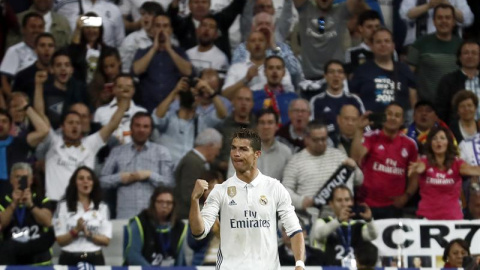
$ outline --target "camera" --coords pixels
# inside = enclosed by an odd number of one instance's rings
[[[22,176],[21,177],[19,180],[19,189],[21,190],[25,190],[28,186],[28,176],[24,176],[26,175]]]
[[[353,213],[354,213],[354,217],[353,215],[352,219],[364,219],[360,216],[360,212],[361,213],[365,212],[366,209],[365,206],[356,204],[351,207],[352,214]]]
[[[84,27],[98,27],[102,26],[102,18],[100,17],[86,16],[82,16],[81,18]]]

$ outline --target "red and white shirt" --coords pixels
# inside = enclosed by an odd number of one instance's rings
[[[392,197],[401,195],[405,192],[408,167],[409,163],[417,160],[418,156],[418,152],[416,144],[412,139],[400,132],[392,139],[385,135],[382,130],[374,130],[376,131],[367,132],[364,136],[363,146],[367,148],[368,152],[362,162],[361,167],[364,174],[364,180],[361,191],[365,197],[365,202],[371,207],[384,207],[392,205]]]
[[[464,162],[461,158],[456,158],[451,167],[444,169],[440,169],[431,165],[428,161],[426,157],[422,157],[420,161],[425,164],[426,168],[425,172],[421,175],[419,182],[419,190],[421,197],[421,199],[418,206],[417,215],[432,220],[458,220],[463,219],[463,216],[460,198],[462,183],[462,178],[460,174],[460,167]]]

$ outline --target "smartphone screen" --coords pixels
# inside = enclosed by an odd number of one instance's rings
[[[27,188],[28,184],[28,177],[26,176],[21,176],[21,178],[19,180],[19,189],[21,190],[25,190]]]

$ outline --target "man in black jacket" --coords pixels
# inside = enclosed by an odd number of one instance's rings
[[[180,45],[185,51],[197,45],[196,29],[203,18],[210,14],[210,0],[189,0],[189,8],[191,12],[188,16],[182,17],[179,13],[179,0],[173,0],[169,7],[167,12],[171,19],[174,32],[178,39],[179,39]],[[229,59],[231,58],[231,51],[229,41],[229,35],[228,30],[233,23],[237,15],[241,13],[245,4],[246,0],[233,0],[228,6],[219,12],[212,15],[217,22],[220,33],[219,38],[215,41],[215,45],[221,49],[226,54]]]
[[[455,117],[455,113],[452,103],[453,97],[459,90],[468,90],[473,92],[480,97],[480,80],[478,68],[480,63],[480,48],[479,44],[473,41],[464,41],[461,46],[457,54],[457,63],[461,67],[457,70],[447,74],[442,77],[439,84],[436,105],[438,115],[445,123],[449,124]],[[477,112],[477,117],[480,116],[480,109]]]

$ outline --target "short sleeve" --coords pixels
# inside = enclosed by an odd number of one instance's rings
[[[89,149],[94,153],[97,153],[101,147],[102,148],[105,144],[105,143],[100,135],[100,133],[99,131],[89,136],[85,139],[85,146]]]
[[[12,77],[17,73],[19,66],[20,60],[18,55],[15,50],[16,46],[15,45],[11,47],[10,47],[5,54],[2,62],[0,66],[0,72],[5,75]]]
[[[285,187],[278,181],[275,185],[277,200],[277,211],[286,233],[288,236],[292,236],[295,232],[302,231],[297,215],[295,213],[295,209],[293,205],[289,194]]]
[[[67,229],[68,213],[66,205],[66,202],[63,201],[58,204],[57,210],[54,216],[53,220],[55,235],[57,237],[65,234],[68,232]]]
[[[106,205],[102,203],[99,207],[99,211],[102,217],[101,225],[100,230],[100,234],[110,239],[112,238],[112,224],[110,220],[110,214],[107,205]]]
[[[369,151],[370,151],[374,143],[374,139],[375,135],[371,133],[370,133],[363,136],[362,145]]]

